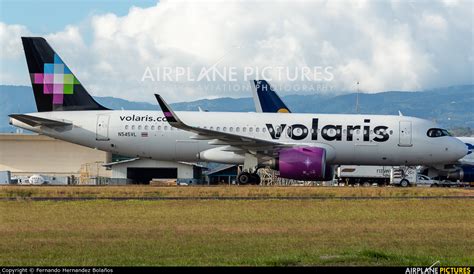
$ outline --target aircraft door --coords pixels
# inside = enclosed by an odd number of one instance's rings
[[[96,133],[96,140],[99,141],[106,141],[110,140],[109,137],[109,123],[110,117],[111,116],[102,114],[97,116]]]
[[[412,146],[412,126],[411,121],[400,121],[399,124],[399,146],[409,147]]]

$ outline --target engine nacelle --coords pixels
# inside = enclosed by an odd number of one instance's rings
[[[309,181],[313,181],[330,180],[332,176],[331,167],[326,168],[326,151],[324,148],[312,147],[299,147],[295,148],[280,149],[278,157],[274,162],[273,168],[280,171],[280,177],[291,179]]]
[[[232,164],[243,164],[244,162],[245,157],[239,154],[237,154],[232,151],[227,151],[228,147],[223,146],[225,147],[219,147],[206,150],[199,153],[198,156],[199,159],[204,161],[221,163]]]
[[[453,172],[449,172],[447,175],[447,179],[454,180],[458,180],[462,182],[474,182],[474,166],[468,165],[461,165],[459,169]]]

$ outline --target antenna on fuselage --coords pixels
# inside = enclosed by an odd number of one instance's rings
[[[359,114],[360,111],[359,106],[359,81],[357,81],[357,86],[356,99],[356,103],[355,110],[356,114]]]

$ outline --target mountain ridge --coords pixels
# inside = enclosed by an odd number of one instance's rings
[[[375,93],[359,93],[360,114],[386,114],[397,115],[399,111],[408,116],[413,116],[436,121],[442,126],[447,128],[460,127],[467,127],[474,128],[474,85],[461,85],[422,91],[390,91]],[[356,93],[336,95],[290,95],[282,96],[282,99],[293,112],[310,113],[337,113],[344,114],[355,113]],[[27,113],[36,111],[32,89],[28,86],[20,86],[0,85],[0,132],[12,132],[16,129],[8,124],[8,115],[12,113]],[[203,99],[192,101],[175,103],[171,104],[175,110],[198,111],[198,107],[210,111],[250,112],[255,111],[252,97],[238,98],[223,97],[214,99]],[[98,102],[111,109],[138,110],[159,110],[157,103],[138,102],[112,97],[94,97]]]

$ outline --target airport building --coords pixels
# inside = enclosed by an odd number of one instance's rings
[[[197,164],[182,162],[159,161],[150,159],[133,158],[106,164],[105,166],[111,169],[111,177],[116,180],[119,179],[125,179],[135,183],[148,183],[154,179],[175,179],[179,183],[195,184],[203,182],[202,172],[203,166]]]
[[[236,165],[219,165],[214,168],[208,171],[206,174],[207,175],[209,184],[213,185],[224,184],[236,184],[236,179],[238,172],[238,166]]]
[[[110,176],[111,172],[101,165],[111,160],[110,155],[106,152],[93,149],[59,140],[42,135],[28,134],[0,134],[0,170],[10,171],[13,176],[30,176],[35,174],[39,174],[49,176],[64,177],[73,176],[77,178],[86,171],[93,172],[95,176]]]
[[[203,166],[190,163],[157,161],[149,159],[129,158],[119,158],[106,152],[48,137],[43,135],[31,134],[0,134],[0,172],[7,171],[12,178],[17,178],[22,182],[32,175],[42,175],[49,183],[66,184],[101,184],[148,183],[153,179],[169,179],[189,183],[199,183],[203,181],[202,172]]]

